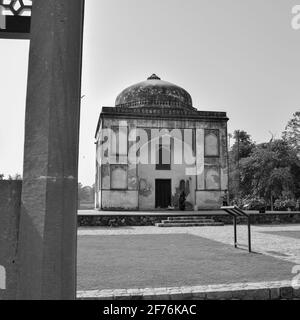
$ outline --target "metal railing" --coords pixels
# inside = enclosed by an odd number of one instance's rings
[[[243,217],[247,218],[248,236],[248,251],[251,252],[251,222],[250,215],[246,213],[242,210],[236,206],[224,206],[220,208],[223,210],[231,216],[233,217],[234,235],[234,247],[236,248],[238,247],[237,236],[237,218],[239,217]]]

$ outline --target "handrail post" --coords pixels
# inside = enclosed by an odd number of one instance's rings
[[[251,227],[250,218],[250,214],[248,217],[248,249],[250,253],[251,251]]]
[[[236,216],[233,217],[234,227],[234,247],[237,248],[237,220]]]

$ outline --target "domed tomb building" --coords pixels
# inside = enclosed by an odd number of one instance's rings
[[[100,210],[147,210],[179,208],[179,197],[185,193],[185,210],[218,209],[222,204],[222,198],[224,191],[228,189],[227,117],[225,112],[200,111],[193,107],[192,98],[187,91],[176,85],[162,80],[155,75],[151,75],[147,80],[128,87],[119,94],[113,107],[103,107],[99,119],[96,132],[96,207]]]

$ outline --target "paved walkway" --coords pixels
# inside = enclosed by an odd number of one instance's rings
[[[87,216],[85,215],[92,216],[136,216],[134,215],[141,216],[149,216],[147,215],[156,216],[161,216],[176,215],[180,216],[197,215],[208,215],[206,214],[217,215],[224,214],[224,211],[220,210],[198,211],[189,211],[165,210],[133,211],[110,211],[100,210],[102,211],[96,210],[78,210],[78,215]]]
[[[178,215],[182,216],[187,215],[223,215],[226,213],[222,210],[218,210],[188,211],[166,210],[132,211],[116,211],[100,210],[78,210],[78,215],[87,216],[128,216],[126,215],[135,216],[133,215],[144,216],[150,215],[159,216]],[[300,214],[300,212],[276,211],[266,211],[267,214],[290,214],[288,213],[296,214]],[[251,210],[246,212],[248,213],[255,214],[259,214],[259,211]]]

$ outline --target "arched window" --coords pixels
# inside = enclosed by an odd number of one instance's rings
[[[160,143],[159,143],[157,152],[156,157],[156,170],[170,170],[171,168],[171,145],[163,145],[160,138]]]
[[[185,180],[181,180],[180,183],[179,187],[180,191],[185,191]]]

